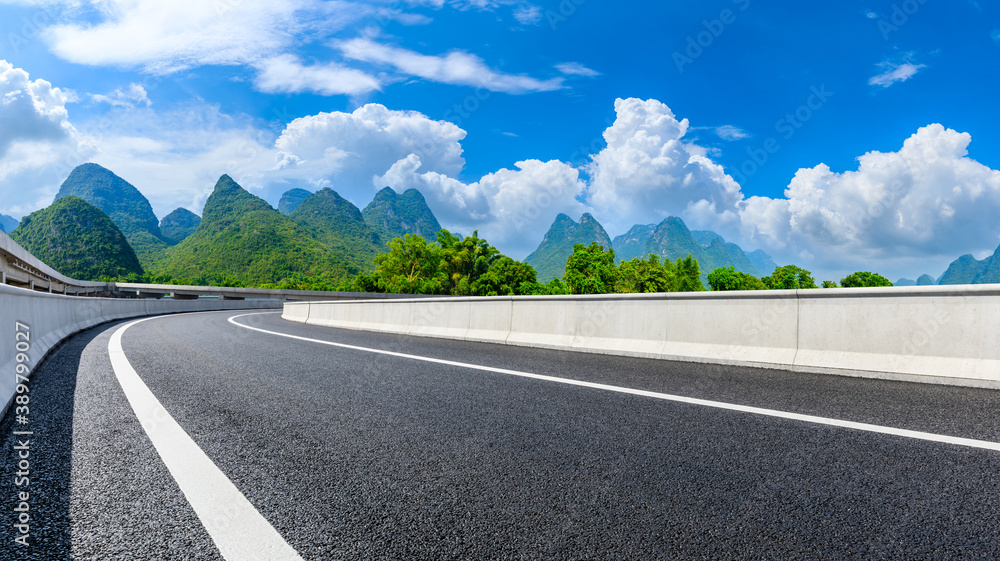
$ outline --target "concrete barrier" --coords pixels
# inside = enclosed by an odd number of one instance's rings
[[[895,288],[790,290],[783,291],[540,297],[457,298],[336,302],[286,303],[282,318],[314,325],[587,352],[712,363],[781,368],[795,371],[815,372],[983,387],[1000,388],[1000,286],[994,285]]]
[[[28,369],[25,374],[30,377],[38,365],[54,347],[73,334],[103,322],[155,314],[230,309],[280,308],[280,301],[249,300],[245,301],[195,300],[182,301],[131,299],[105,299],[55,295],[0,284],[0,401],[5,415],[16,394],[16,371],[18,364],[26,364]],[[23,354],[19,352],[18,343],[21,349],[28,348]],[[27,326],[19,329],[18,323]]]

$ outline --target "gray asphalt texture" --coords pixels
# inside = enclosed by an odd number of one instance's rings
[[[124,336],[125,355],[166,409],[304,559],[1000,559],[1000,453],[696,406],[367,353],[254,332],[230,325],[227,312],[164,317],[133,326]],[[32,380],[33,494],[37,486],[37,547],[15,549],[11,524],[0,524],[1,559],[219,559],[218,552],[145,436],[112,372],[106,349],[116,324],[97,327],[68,341],[40,369]],[[244,324],[301,336],[496,367],[962,437],[1000,441],[1000,392],[995,391],[583,354],[327,329],[285,322],[275,313],[239,318]],[[4,419],[3,520],[13,521],[13,421]]]

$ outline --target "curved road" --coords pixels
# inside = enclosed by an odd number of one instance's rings
[[[220,312],[171,316],[99,326],[74,337],[50,356],[32,378],[30,422],[23,426],[9,414],[0,427],[4,440],[0,559],[402,559],[984,559],[1000,557],[1000,392],[540,350],[327,329],[285,322],[275,313]],[[30,448],[30,547],[15,543],[18,500],[16,446]]]

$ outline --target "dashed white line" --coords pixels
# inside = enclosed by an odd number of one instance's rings
[[[426,362],[532,379],[669,401],[786,419],[921,440],[996,451],[1000,451],[1000,443],[924,432],[850,421],[721,402],[583,381],[454,361],[327,341],[283,333],[250,326],[234,321],[241,317],[261,314],[252,313],[229,317],[229,322],[242,328],[264,333],[308,342]]]
[[[108,349],[114,372],[143,428],[166,466],[226,561],[303,561],[300,556],[246,498],[225,474],[221,471],[166,410],[138,375],[126,357],[122,347],[122,334],[132,326],[154,318],[146,318],[128,323],[117,329],[110,339]]]

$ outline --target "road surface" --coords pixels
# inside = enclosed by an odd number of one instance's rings
[[[74,337],[52,354],[30,381],[30,415],[20,424],[13,413],[5,417],[0,559],[291,559],[324,560],[517,559],[986,559],[1000,557],[1000,394],[996,391],[573,353],[319,328],[283,321],[277,313],[213,312],[105,324]],[[18,543],[19,493],[29,491],[28,547]],[[29,486],[16,486],[19,456],[29,448]]]

